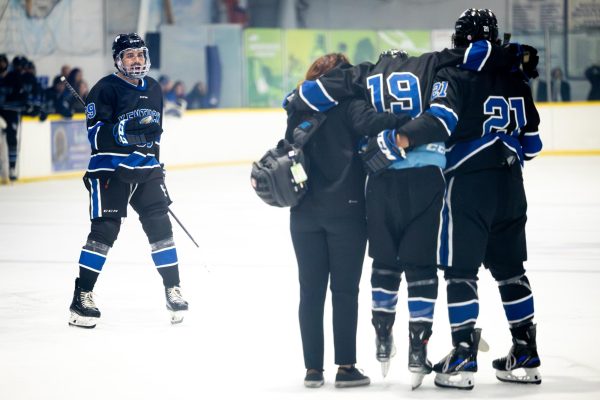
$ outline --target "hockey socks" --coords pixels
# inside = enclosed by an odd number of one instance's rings
[[[436,266],[424,267],[407,268],[405,272],[407,282],[408,296],[409,322],[416,322],[433,323],[433,318],[436,300],[437,300],[438,282]]]
[[[177,253],[173,238],[171,237],[151,244],[151,249],[152,251],[151,256],[158,271],[162,278],[165,289],[179,285],[180,282],[179,277]]]
[[[79,260],[79,275],[78,286],[85,291],[92,291],[94,286],[106,260],[107,253],[110,249],[110,246],[90,239],[88,239],[81,252]]]
[[[507,320],[510,326],[512,331],[518,335],[517,337],[523,337],[528,326],[531,325],[534,315],[534,303],[532,291],[528,279],[524,274],[519,276],[504,280],[498,281],[498,285]],[[519,326],[524,328],[519,330]]]
[[[447,284],[447,295],[448,311],[452,334],[452,340],[454,345],[463,342],[468,342],[470,339],[479,314],[479,306],[476,280],[470,279],[451,278],[446,280]]]

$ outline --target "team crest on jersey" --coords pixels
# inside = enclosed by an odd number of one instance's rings
[[[443,81],[439,82],[435,82],[432,89],[431,100],[434,100],[435,98],[442,97],[446,97],[447,93],[447,89],[448,83],[447,81]]]

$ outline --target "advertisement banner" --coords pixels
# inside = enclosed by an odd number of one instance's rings
[[[404,50],[411,56],[418,56],[424,53],[432,50],[431,43],[431,31],[411,30],[383,30],[377,32],[379,40],[379,49],[378,53],[390,49]]]
[[[51,121],[51,145],[52,167],[53,172],[65,171],[86,170],[90,155],[90,144],[88,140],[85,120],[59,120],[57,121]]]
[[[330,33],[331,52],[343,53],[347,56],[352,64],[356,64],[368,61],[374,63],[377,61],[379,54],[377,46],[378,37],[375,31],[363,30],[332,30]]]
[[[251,107],[280,107],[283,97],[288,91],[284,92],[283,77],[283,67],[282,30],[278,29],[248,29],[244,31],[244,39],[246,63],[246,70],[248,97],[247,105]]]
[[[323,30],[299,29],[291,29],[285,31],[285,71],[287,80],[284,87],[289,91],[296,87],[305,77],[309,66],[319,57],[323,56],[329,52],[328,35],[327,31]]]

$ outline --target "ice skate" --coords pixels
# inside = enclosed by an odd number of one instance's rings
[[[375,328],[376,334],[376,358],[381,364],[381,369],[384,379],[387,375],[389,370],[391,358],[396,355],[396,349],[394,343],[392,332],[392,329],[395,318],[395,314],[380,314],[378,313],[373,316],[372,322]]]
[[[166,306],[169,311],[171,315],[171,324],[177,324],[182,322],[184,317],[184,312],[188,310],[188,303],[183,298],[181,292],[181,288],[178,286],[174,286],[169,288],[165,288],[166,302],[167,300]]]
[[[429,338],[432,333],[430,323],[424,323],[409,323],[409,356],[408,365],[409,371],[412,373],[411,382],[412,391],[420,387],[425,376],[431,373],[432,369],[432,364],[427,358],[427,346]]]
[[[434,385],[445,388],[452,388],[466,390],[472,390],[474,386],[474,373],[477,372],[477,355],[479,343],[481,335],[481,329],[476,328],[472,333],[470,343],[464,342],[458,343],[447,356],[438,363],[433,366],[433,369],[436,373]]]
[[[70,326],[73,326],[90,329],[95,327],[97,321],[101,315],[100,311],[95,304],[93,298],[93,291],[85,291],[80,288],[78,284],[79,282],[79,277],[75,281],[75,289],[72,302],[70,306],[70,310],[71,314],[68,322]]]
[[[494,360],[492,364],[496,371],[496,376],[500,381],[513,383],[530,384],[541,384],[542,379],[537,368],[541,365],[537,351],[536,338],[536,326],[532,324],[527,331],[527,339],[518,339],[513,336],[513,344],[507,356]]]

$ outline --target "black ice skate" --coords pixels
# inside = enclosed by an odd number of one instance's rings
[[[93,291],[85,291],[78,286],[79,278],[75,279],[75,288],[72,302],[70,308],[71,315],[69,321],[69,325],[90,329],[95,327],[98,319],[101,315],[93,300]]]
[[[432,369],[432,364],[427,358],[427,345],[432,332],[430,323],[412,322],[409,325],[409,355],[408,366],[409,370],[412,374],[412,391],[419,387],[422,383],[424,376],[431,373]]]
[[[395,314],[381,313],[375,313],[374,311],[373,316],[372,323],[375,328],[376,334],[376,358],[381,364],[382,376],[385,378],[389,370],[391,358],[395,355],[396,351],[393,338],[392,330],[395,318]]]
[[[481,329],[477,328],[471,334],[470,342],[461,342],[456,345],[448,355],[438,363],[433,366],[433,369],[436,373],[435,382],[436,386],[447,388],[453,388],[467,390],[473,389],[474,385],[474,373],[477,372],[477,355],[479,343],[481,335]]]
[[[171,314],[171,324],[177,324],[183,322],[183,312],[188,310],[188,303],[182,298],[181,290],[179,286],[174,286],[169,288],[165,288],[166,302],[167,300],[166,306]]]
[[[538,371],[538,368],[541,364],[537,351],[536,338],[536,325],[531,325],[527,330],[525,339],[518,339],[513,336],[513,344],[507,356],[494,360],[492,365],[496,370],[496,376],[500,381],[513,383],[534,384],[541,384],[541,376]]]

